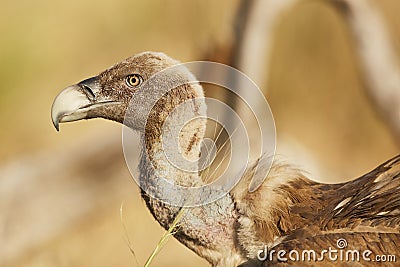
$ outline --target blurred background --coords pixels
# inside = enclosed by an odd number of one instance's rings
[[[120,60],[142,51],[161,51],[181,61],[212,60],[230,64],[242,70],[255,80],[264,91],[276,119],[278,158],[304,168],[312,178],[328,182],[346,181],[361,175],[399,153],[400,84],[397,79],[397,57],[400,53],[400,4],[399,0],[357,1],[362,6],[347,6],[345,0],[280,1],[246,1],[165,1],[161,0],[143,1],[126,0],[104,1],[2,0],[0,12],[0,139],[0,266],[137,266],[126,241],[128,236],[139,263],[143,264],[164,232],[141,202],[138,188],[131,178],[124,161],[121,143],[121,125],[103,120],[84,121],[61,125],[61,132],[56,132],[50,120],[50,110],[53,99],[62,88],[98,73]],[[172,239],[155,260],[154,266],[207,266],[206,262]],[[120,206],[124,203],[122,223],[120,217]],[[363,31],[363,25],[372,31]]]

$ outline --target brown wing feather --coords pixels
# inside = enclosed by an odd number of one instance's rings
[[[307,250],[312,250],[319,252],[330,247],[338,250],[337,243],[339,239],[346,239],[348,246],[342,250],[373,251],[369,258],[373,259],[377,255],[394,255],[396,262],[385,262],[385,266],[399,266],[400,257],[400,155],[379,166],[372,171],[355,180],[346,183],[331,185],[326,185],[315,183],[309,184],[310,187],[297,185],[297,190],[310,194],[310,202],[301,202],[291,207],[292,220],[298,221],[297,226],[302,226],[293,230],[279,243],[271,249],[276,251],[283,250],[288,252],[292,250],[302,251]],[[343,264],[326,259],[320,262],[301,262],[300,266],[335,266],[339,265],[354,266],[376,266],[376,261],[347,262]],[[299,262],[281,262],[276,259],[265,262],[264,266],[298,266]]]
[[[379,226],[384,226],[400,230],[400,155],[383,164],[367,174],[353,181],[341,184],[335,190],[336,197],[331,195],[334,193],[330,191],[330,198],[325,209],[317,216],[321,223],[322,228],[343,227],[370,226],[374,227]],[[342,201],[343,205],[339,205]]]
[[[255,192],[248,195],[246,186],[240,185],[233,190],[233,196],[241,215],[237,234],[239,243],[249,258],[254,258],[259,248],[265,244],[270,245],[283,238],[287,242],[295,242],[292,238],[298,238],[300,234],[308,240],[318,241],[317,236],[325,235],[329,232],[354,233],[358,232],[360,236],[375,233],[398,234],[400,229],[400,156],[399,155],[359,178],[349,182],[338,184],[323,184],[311,181],[303,176],[296,170],[286,165],[274,165],[269,175],[263,185]],[[279,183],[282,175],[291,177],[287,183]]]
[[[285,186],[285,191],[296,191],[297,194],[308,195],[307,200],[298,202],[290,207],[291,215],[291,219],[296,225],[295,229],[317,225],[320,230],[329,230],[347,228],[367,227],[371,228],[379,226],[400,230],[400,155],[379,166],[372,171],[352,181],[339,184],[328,184],[312,183],[299,180],[292,182]]]

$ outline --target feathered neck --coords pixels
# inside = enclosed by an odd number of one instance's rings
[[[204,95],[200,85],[193,84],[188,87],[174,89],[160,99],[150,114],[142,139],[142,153],[139,167],[140,171],[139,181],[154,189],[154,193],[161,190],[159,180],[160,176],[179,186],[201,186],[203,182],[198,172],[197,161],[200,156],[200,146],[204,136],[206,122],[204,118],[192,119],[198,117],[205,117],[206,113],[205,102],[200,98]],[[232,248],[236,247],[234,233],[235,224],[238,216],[230,195],[229,194],[214,202],[206,205],[186,209],[185,215],[179,223],[179,230],[174,236],[181,242],[213,264],[223,259],[228,260],[227,264],[222,262],[222,266],[238,265],[243,259],[239,252]],[[180,210],[180,207],[172,206],[150,196],[142,190],[142,196],[155,219],[167,230]],[[181,160],[185,160],[184,171],[179,166]],[[221,255],[232,255],[226,259]],[[182,108],[175,110],[182,104]]]
[[[170,91],[162,98],[158,101],[150,113],[148,118],[143,137],[142,137],[144,144],[142,153],[147,155],[158,175],[180,186],[200,186],[202,182],[198,174],[198,160],[200,156],[200,146],[204,136],[206,125],[205,117],[206,115],[206,109],[203,92],[201,86],[197,84],[193,84],[189,86],[181,86]]]

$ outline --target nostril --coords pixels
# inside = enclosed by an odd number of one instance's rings
[[[89,100],[93,101],[96,100],[96,96],[95,95],[90,87],[84,84],[80,84],[80,85],[84,92],[87,96],[89,99]]]
[[[86,95],[88,99],[92,102],[96,101],[96,95],[94,92],[98,93],[97,92],[99,91],[98,77],[96,76],[97,77],[92,77],[84,80],[78,83],[82,91]]]

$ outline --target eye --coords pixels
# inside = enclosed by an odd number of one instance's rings
[[[142,80],[143,80],[141,76],[137,74],[131,74],[133,75],[128,75],[126,78],[126,82],[129,87],[136,87],[141,84]]]

